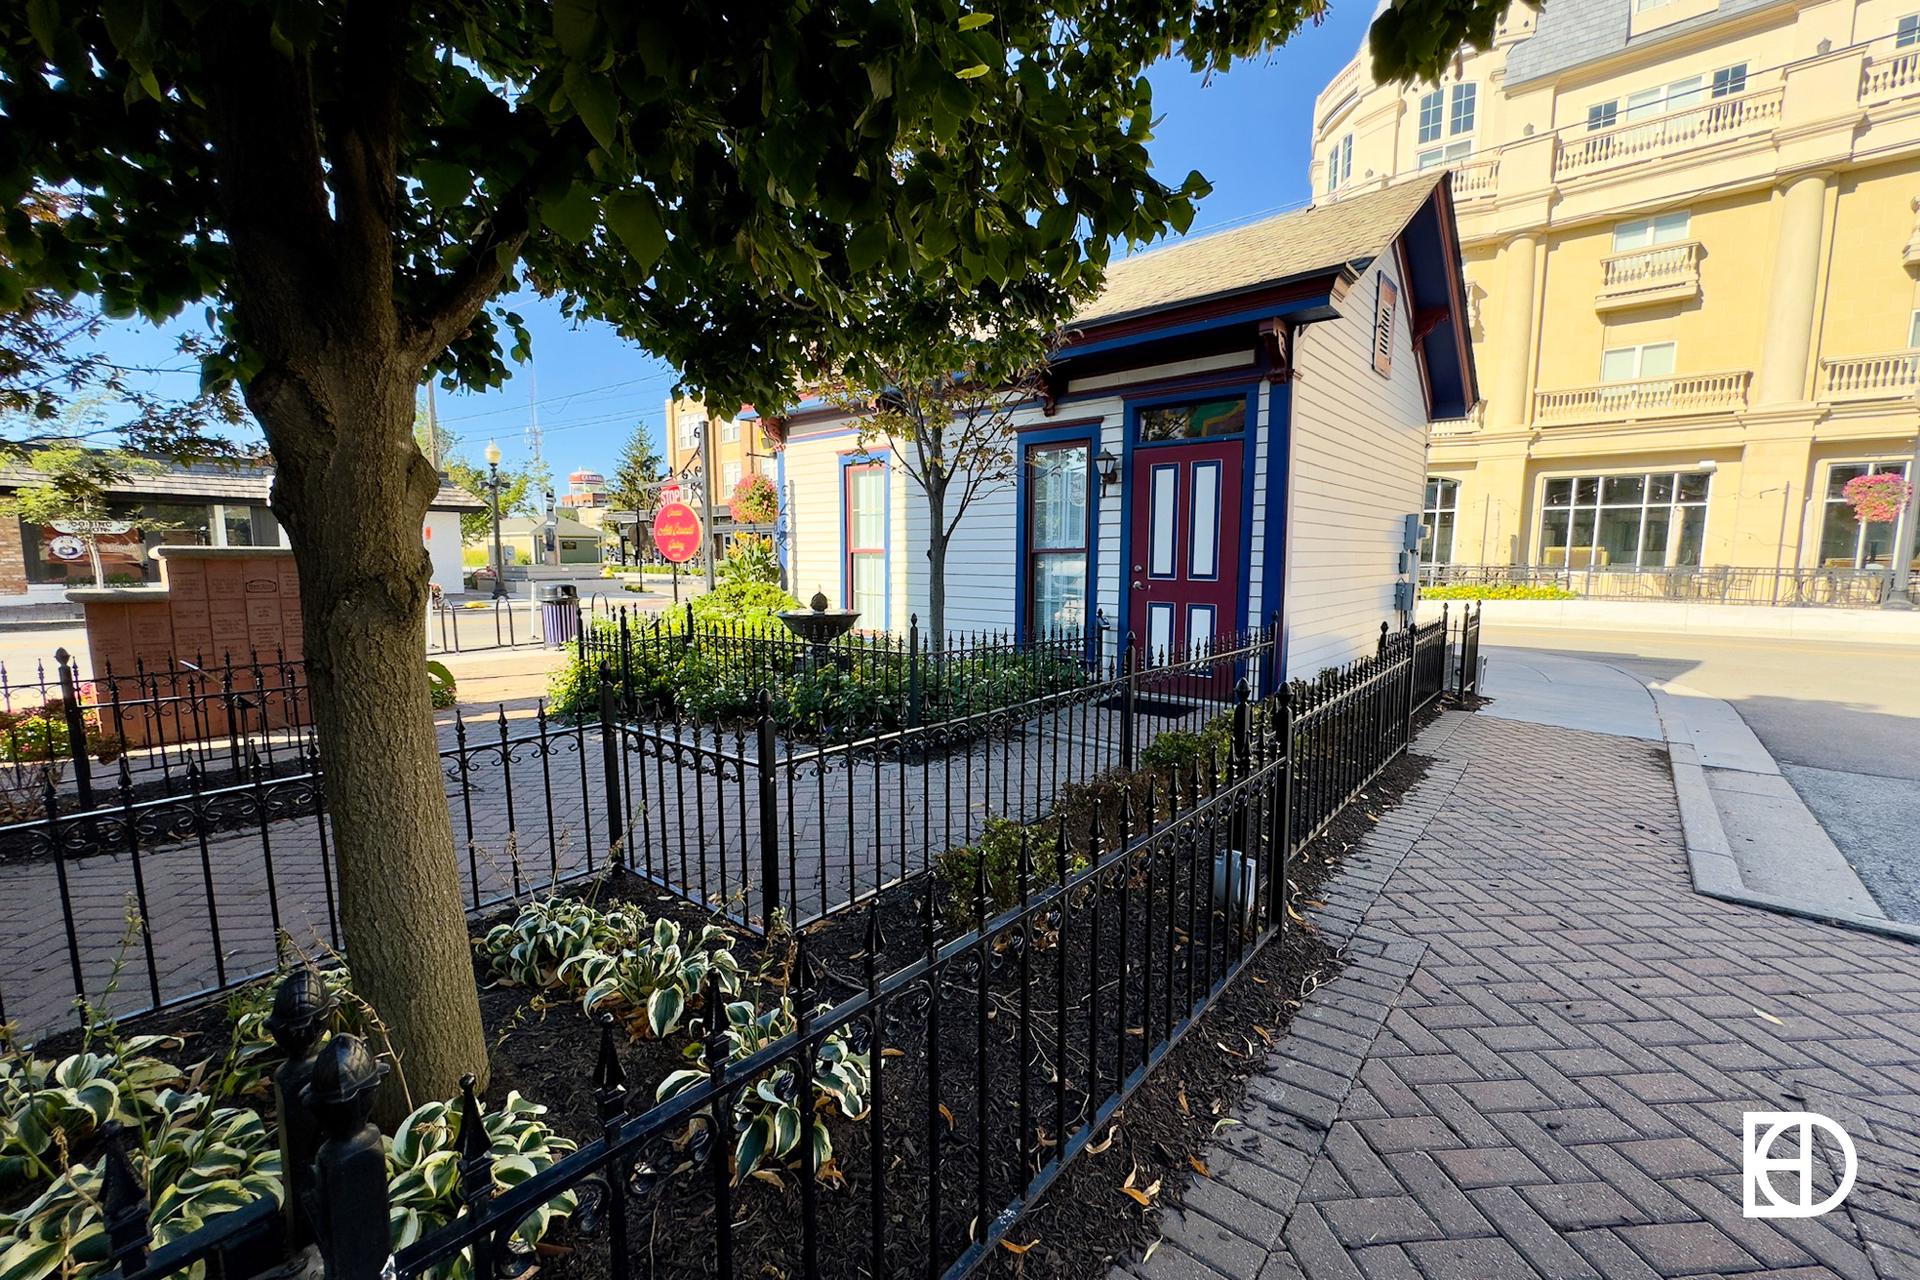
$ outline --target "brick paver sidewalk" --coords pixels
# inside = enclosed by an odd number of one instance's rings
[[[1313,996],[1208,1161],[1212,1175],[1164,1216],[1164,1241],[1125,1275],[1276,1280],[1654,1280],[1658,1277],[1740,1277],[1744,1280],[1914,1280],[1920,1276],[1920,948],[1717,902],[1690,892],[1667,765],[1645,742],[1449,712],[1418,744],[1437,761],[1427,781],[1358,850],[1331,891],[1318,923],[1349,950],[1347,971]],[[1842,1123],[1860,1152],[1859,1182],[1843,1206],[1820,1218],[1764,1221],[1742,1216],[1739,1168],[1743,1111],[1817,1111]]]

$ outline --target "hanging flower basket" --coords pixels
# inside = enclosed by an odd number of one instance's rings
[[[738,523],[757,524],[771,523],[778,518],[778,495],[772,480],[761,474],[754,474],[743,477],[737,484],[731,494],[730,504],[733,520]]]
[[[1852,505],[1857,520],[1862,524],[1897,522],[1912,493],[1908,482],[1897,472],[1884,472],[1852,478],[1843,486],[1843,497]]]

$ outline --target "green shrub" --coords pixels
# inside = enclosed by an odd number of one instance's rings
[[[718,580],[729,584],[740,583],[775,584],[779,579],[779,565],[772,538],[751,534],[741,534],[734,538],[716,570]]]
[[[777,615],[781,611],[800,608],[798,601],[773,583],[746,578],[734,578],[692,599],[692,611],[696,622],[707,626],[785,635],[789,634]]]
[[[952,926],[970,925],[977,916],[978,877],[984,860],[984,906],[990,917],[1019,903],[1024,841],[1029,892],[1058,882],[1058,823],[1046,820],[1027,827],[1004,817],[989,817],[980,838],[972,844],[945,851],[934,858],[932,873],[945,920]],[[1076,848],[1069,860],[1069,875],[1090,865],[1083,850]]]
[[[1504,583],[1453,584],[1423,588],[1420,593],[1421,599],[1432,600],[1566,600],[1579,598],[1579,594],[1553,583]]]

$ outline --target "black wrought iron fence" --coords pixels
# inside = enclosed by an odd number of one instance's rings
[[[683,897],[757,927],[779,910],[791,921],[811,921],[845,909],[926,868],[929,857],[973,841],[995,820],[1029,821],[1050,810],[1058,798],[1114,769],[1131,770],[1166,733],[1194,734],[1229,715],[1236,681],[1264,688],[1277,668],[1278,629],[1263,628],[1214,638],[1183,653],[1140,658],[1127,648],[1108,658],[1041,653],[1041,660],[996,670],[993,681],[963,684],[936,660],[921,669],[904,668],[903,699],[917,682],[954,681],[937,718],[852,736],[835,721],[796,726],[777,722],[770,691],[761,690],[752,719],[646,721],[642,715],[622,726],[619,776],[632,846],[631,869]],[[645,691],[628,671],[621,689],[611,662],[605,663],[603,696],[615,707],[644,707]],[[951,661],[979,661],[979,647],[948,650]]]
[[[979,839],[996,822],[1029,823],[1086,796],[1101,780],[1222,739],[1236,682],[1271,689],[1279,660],[1275,628],[1264,628],[1146,666],[1121,654],[1078,664],[1069,680],[1034,672],[944,720],[854,737],[797,738],[764,716],[723,724],[629,719],[625,691],[609,672],[593,716],[558,720],[541,707],[526,715],[455,716],[441,759],[466,903],[475,913],[618,865],[675,894],[759,928],[774,910],[800,922],[847,910]],[[320,774],[323,753],[306,726],[298,742],[247,751],[236,774],[227,757],[139,773],[124,756],[94,781],[92,804],[42,778],[35,817],[0,825],[0,1012],[30,1038],[71,1024],[73,1001],[119,978],[112,1011],[121,1018],[185,1003],[271,972],[282,931],[309,949],[339,946],[338,883]],[[1478,644],[1477,616],[1389,635],[1382,653],[1292,690],[1303,759],[1315,763],[1296,802],[1299,839],[1317,829],[1369,775],[1355,743],[1390,733],[1449,684],[1458,697],[1472,691]]]
[[[90,675],[62,648],[51,665],[39,662],[29,676],[0,663],[0,821],[39,815],[46,785],[85,808],[113,789],[118,773],[131,773],[136,789],[170,790],[183,783],[188,768],[197,768],[206,780],[244,781],[256,756],[269,774],[300,765],[309,744],[311,725],[303,663],[284,654],[178,658],[152,664],[137,659],[130,671],[107,664]]]
[[[477,1276],[510,1273],[526,1260],[512,1233],[540,1207],[572,1194],[575,1247],[604,1256],[610,1274],[818,1275],[828,1247],[875,1275],[912,1271],[953,1280],[970,1272],[1009,1236],[1020,1214],[1103,1135],[1129,1097],[1241,970],[1285,931],[1288,860],[1409,745],[1417,713],[1439,696],[1450,672],[1450,621],[1387,635],[1376,655],[1250,701],[1248,674],[1235,678],[1223,733],[1161,768],[1145,747],[1112,805],[1069,806],[1021,830],[1010,905],[996,911],[984,854],[974,860],[970,918],[957,930],[931,890],[914,938],[884,938],[870,915],[856,976],[813,967],[802,950],[786,984],[729,995],[715,977],[695,1023],[694,1075],[670,1088],[626,1080],[609,1020],[592,1073],[601,1136],[540,1171],[497,1189],[479,1102],[469,1087],[460,1113],[458,1217],[392,1256],[392,1274],[423,1277],[464,1258]],[[304,1158],[289,1172],[294,1194],[337,1234],[322,1242],[339,1256],[381,1259],[390,1245],[380,1174],[362,1176],[349,1214],[328,1209],[344,1183],[307,1172]],[[144,1208],[133,1188],[108,1191],[117,1276],[153,1280],[226,1249],[246,1208],[149,1257],[140,1246]],[[790,1106],[796,1184],[752,1179],[754,1119],[770,1098]],[[740,1001],[789,1010],[761,1037],[730,1036]],[[822,1081],[844,1089],[848,1063],[861,1070],[858,1106],[833,1107]],[[623,725],[605,740],[610,795],[624,740],[639,730]],[[1477,640],[1477,613],[1460,620],[1461,673]],[[1152,682],[1123,662],[1118,695]],[[618,694],[609,675],[601,706],[613,712]],[[643,1229],[646,1220],[677,1223],[671,1234]],[[619,806],[607,812],[618,853]]]

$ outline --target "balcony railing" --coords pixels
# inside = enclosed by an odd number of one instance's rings
[[[1500,162],[1497,156],[1492,158],[1468,161],[1453,168],[1453,194],[1460,199],[1475,198],[1494,195],[1497,190]]]
[[[1863,102],[1899,96],[1920,90],[1920,48],[1914,48],[1890,57],[1867,59],[1862,70],[1860,98]]]
[[[1821,398],[1830,401],[1890,399],[1914,396],[1920,389],[1920,347],[1900,351],[1821,361]]]
[[[1745,408],[1750,371],[1731,371],[1607,383],[1568,389],[1536,392],[1534,420],[1543,423],[1599,422],[1697,414],[1733,412]]]
[[[1603,281],[1597,304],[1602,310],[1698,293],[1702,244],[1698,241],[1685,241],[1609,256],[1603,260]]]
[[[1630,162],[1650,160],[1769,128],[1779,118],[1784,89],[1777,87],[1751,93],[1714,99],[1701,105],[1643,121],[1639,121],[1596,132],[1563,134],[1559,140],[1553,169],[1556,180]]]

